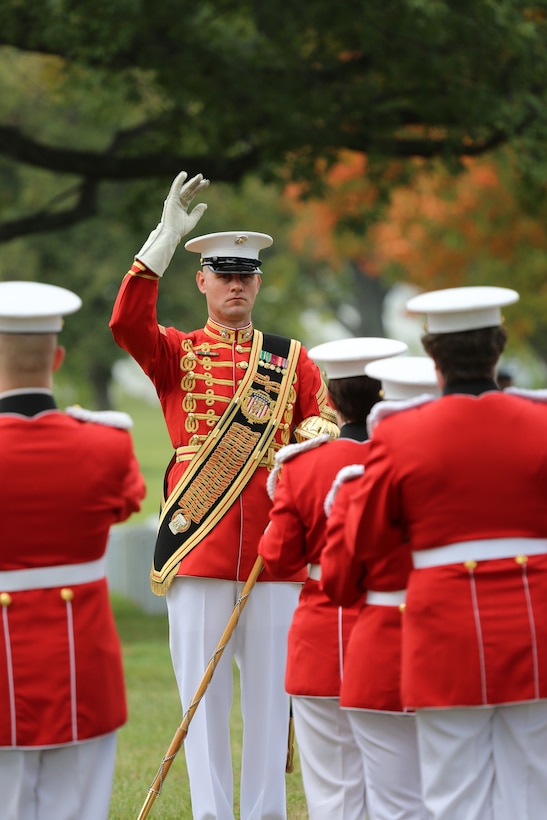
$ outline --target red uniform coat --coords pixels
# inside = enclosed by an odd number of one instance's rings
[[[514,557],[416,569],[410,573],[403,629],[402,696],[406,707],[447,707],[510,703],[547,697],[547,555],[526,556],[527,539],[547,539],[547,408],[545,404],[506,392],[494,391],[476,395],[453,394],[386,419],[376,426],[360,491],[354,495],[348,515],[355,554],[371,568],[391,550],[389,534],[397,531],[414,552],[475,540],[512,538],[523,539]]]
[[[158,279],[149,275],[130,275],[125,277],[116,300],[110,325],[116,342],[135,359],[154,384],[160,401],[173,447],[184,455],[180,448],[197,448],[203,442],[227,407],[244,375],[249,358],[253,335],[253,326],[237,330],[221,326],[209,320],[204,328],[188,333],[158,325],[156,315]],[[245,581],[256,559],[258,542],[267,524],[271,503],[266,490],[268,466],[259,466],[239,497],[213,529],[182,561],[178,574]],[[302,348],[294,384],[296,399],[287,408],[273,445],[276,450],[289,442],[292,429],[309,416],[319,415],[326,401],[326,389],[319,370]],[[167,491],[171,491],[189,465],[187,460],[174,463],[169,472]],[[260,576],[259,581],[275,580],[265,570]],[[298,572],[286,580],[303,580],[305,574]]]
[[[104,735],[122,726],[127,717],[120,643],[109,601],[106,578],[66,587],[61,569],[56,586],[9,591],[8,571],[88,563],[104,557],[110,527],[139,509],[145,491],[128,430],[81,421],[53,408],[32,416],[16,415],[11,408],[9,413],[0,412],[0,484],[2,499],[0,558],[0,747],[44,747],[72,743]]]
[[[402,609],[398,606],[388,606],[363,603],[351,634],[344,661],[344,672],[340,694],[340,706],[349,708],[401,712],[402,706],[400,690],[402,633]],[[350,606],[367,589],[381,592],[405,590],[411,566],[410,554],[407,545],[394,541],[385,558],[368,567],[349,547],[349,541],[354,545],[354,535],[349,539],[347,518],[352,499],[363,479],[356,477],[341,484],[337,492],[327,521],[326,544],[321,556],[321,587],[336,604]],[[366,457],[361,463],[365,465],[368,449],[362,454]]]
[[[281,578],[297,573],[309,564],[318,564],[325,542],[326,519],[324,506],[326,497],[336,475],[343,466],[361,458],[361,452],[368,445],[348,438],[340,438],[309,449],[304,449],[281,466],[281,477],[276,487],[269,525],[259,545],[259,553],[272,574]],[[303,586],[289,632],[285,688],[289,694],[311,697],[338,697],[346,647],[360,607],[358,599],[351,608],[343,609],[333,604],[320,589],[318,581],[308,577]]]

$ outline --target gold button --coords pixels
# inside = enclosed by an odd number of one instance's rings
[[[241,361],[243,362],[238,362],[236,366],[239,368],[243,369],[247,369],[248,367],[248,363],[245,361]]]
[[[194,378],[195,374],[195,372],[191,370],[187,372],[186,375],[189,378]]]
[[[244,347],[240,344],[236,345],[236,352],[241,353],[245,352],[244,351]]]
[[[522,565],[526,564],[528,561],[528,557],[525,555],[517,555],[514,560],[517,564]]]
[[[74,593],[72,589],[68,588],[62,588],[60,594],[60,595],[63,600],[67,602],[72,601],[74,597]]]
[[[189,445],[191,446],[195,446],[200,444],[200,439],[199,435],[194,435],[190,438]]]
[[[188,352],[186,355],[186,357],[187,359],[192,361],[196,359],[196,355],[192,352]]]
[[[469,570],[475,569],[477,565],[477,562],[473,560],[469,560],[465,562],[464,563],[464,567]]]
[[[402,614],[405,611],[406,607],[406,603],[401,603],[399,606],[399,610]]]
[[[0,606],[2,606],[6,607],[10,605],[12,601],[12,599],[9,593],[5,592],[1,593],[0,594]]]

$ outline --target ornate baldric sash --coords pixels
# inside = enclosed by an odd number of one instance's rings
[[[300,342],[282,337],[265,334],[255,330],[247,371],[232,400],[213,430],[191,460],[185,472],[165,502],[160,519],[150,579],[152,591],[157,595],[164,595],[178,571],[181,560],[213,529],[242,491],[251,478],[269,447],[283,416],[291,391],[301,346]],[[265,371],[259,368],[259,362],[267,367]]]

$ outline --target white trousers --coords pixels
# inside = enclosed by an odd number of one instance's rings
[[[364,820],[366,813],[365,777],[360,751],[353,734],[347,713],[340,709],[338,699],[334,698],[292,697],[295,733],[297,739],[309,820]]]
[[[49,749],[26,750],[14,749],[0,749],[0,815],[3,820],[107,820],[111,796],[116,754],[116,732],[93,740]]]
[[[361,751],[367,787],[368,820],[424,820],[428,817],[422,795],[415,717],[413,715],[361,710],[347,710],[353,732]]]
[[[229,722],[233,692],[233,657],[240,671],[243,736],[240,793],[240,820],[284,820],[286,816],[285,770],[288,744],[289,700],[284,687],[288,631],[301,588],[301,584],[260,582],[252,589],[235,630],[218,663],[211,682],[193,715],[184,744],[194,820],[233,820],[233,777]],[[171,655],[184,713],[190,705],[243,587],[241,583],[212,579],[178,576],[167,592]]]
[[[505,706],[444,709],[421,709],[417,711],[418,739],[421,759],[424,798],[433,820],[544,820],[547,816],[547,701],[539,701]]]

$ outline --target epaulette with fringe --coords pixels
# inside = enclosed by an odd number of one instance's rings
[[[121,429],[130,429],[133,425],[133,420],[127,413],[119,411],[92,411],[77,405],[66,407],[65,412],[72,417],[85,422],[91,422]]]
[[[337,423],[335,410],[326,404],[321,410],[320,415],[309,416],[302,421],[294,431],[294,439],[299,443],[306,440],[315,438],[327,434],[334,440],[340,436],[340,429]]]
[[[372,408],[367,418],[366,424],[369,437],[372,436],[373,431],[379,422],[392,415],[410,409],[421,406],[437,399],[437,397],[431,394],[425,393],[409,399],[399,400],[387,400],[377,402]]]
[[[536,402],[547,403],[547,389],[543,388],[537,389],[530,389],[515,387],[511,386],[503,390],[503,392],[509,394],[528,399]]]
[[[276,453],[274,466],[268,477],[266,486],[269,497],[273,500],[280,470],[283,464],[297,455],[301,453],[315,448],[333,439],[327,433],[319,436],[296,443],[287,445],[283,447]]]
[[[347,482],[359,477],[363,475],[366,467],[362,464],[351,464],[345,466],[339,470],[330,489],[325,498],[324,505],[324,511],[327,518],[329,516],[337,494],[341,486]]]

